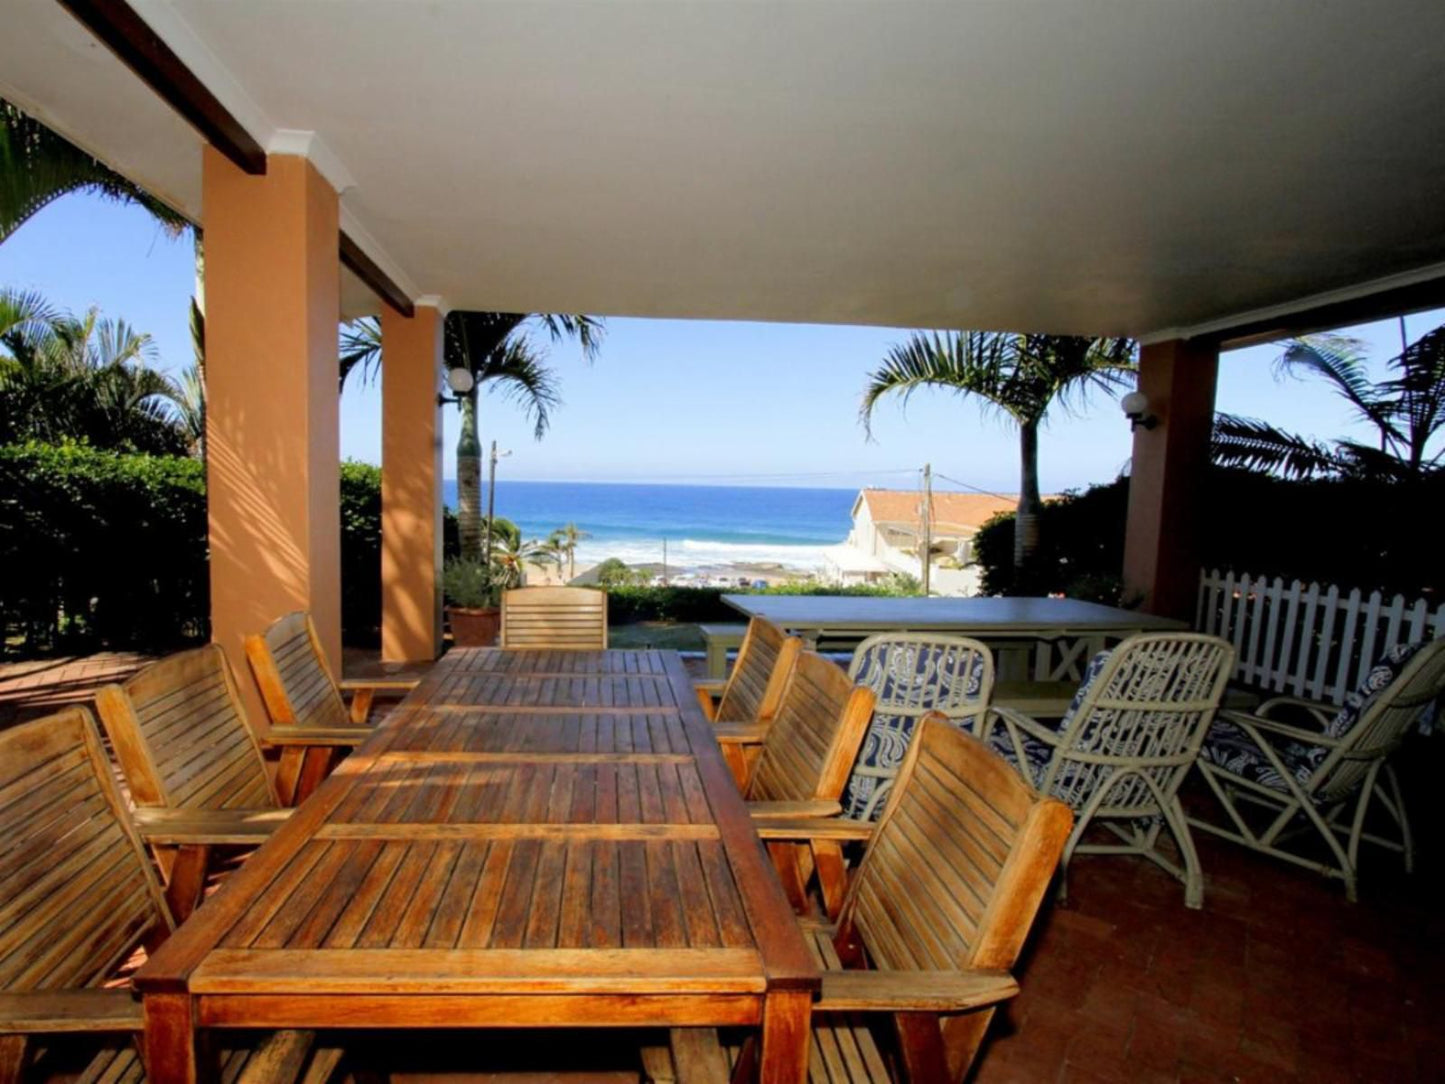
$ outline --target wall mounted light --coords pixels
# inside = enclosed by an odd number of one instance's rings
[[[441,394],[437,395],[438,405],[445,405],[449,403],[461,404],[474,386],[474,377],[470,370],[464,367],[455,367],[448,370],[446,377],[447,385],[453,394],[449,396]]]
[[[1120,406],[1125,415],[1129,419],[1132,431],[1142,427],[1147,430],[1151,430],[1158,425],[1158,416],[1148,413],[1149,405],[1148,398],[1141,392],[1135,391],[1127,394],[1120,401]]]

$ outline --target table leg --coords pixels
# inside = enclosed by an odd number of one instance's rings
[[[803,1084],[807,1079],[812,993],[806,990],[780,990],[767,994],[764,1001],[759,1078],[761,1084]]]
[[[157,993],[145,995],[143,1003],[145,1023],[144,1046],[148,1084],[199,1084],[201,1077],[192,998],[186,993]]]

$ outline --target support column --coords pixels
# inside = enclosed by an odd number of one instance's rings
[[[1188,619],[1193,617],[1200,564],[1199,535],[1203,515],[1204,487],[1208,472],[1218,366],[1218,345],[1203,341],[1170,340],[1141,348],[1139,385],[1159,423],[1152,429],[1135,429],[1123,573],[1126,599],[1142,599],[1142,608],[1151,613]]]
[[[304,157],[272,156],[265,175],[249,176],[208,146],[203,159],[203,205],[207,291],[206,344],[207,448],[212,636],[228,653],[255,719],[266,718],[244,662],[243,639],[291,610],[310,610],[333,673],[340,674],[339,443],[337,335],[339,318],[338,195]]]
[[[437,397],[442,369],[443,315],[435,306],[418,305],[410,319],[385,305],[382,314],[382,659],[389,662],[431,661],[440,654],[442,631],[441,579],[443,540],[442,511],[442,413]]]

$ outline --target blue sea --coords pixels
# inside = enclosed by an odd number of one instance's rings
[[[851,527],[851,509],[857,489],[834,489],[499,481],[496,488],[496,515],[516,521],[526,538],[542,538],[570,521],[591,535],[577,547],[578,568],[615,556],[629,564],[661,562],[666,538],[668,563],[673,569],[701,571],[740,562],[773,562],[804,572],[819,568],[824,547],[843,541]],[[455,509],[457,501],[455,480],[447,480],[443,491],[446,504]]]

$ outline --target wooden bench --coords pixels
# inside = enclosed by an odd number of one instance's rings
[[[747,625],[730,623],[722,624],[709,623],[698,625],[706,646],[706,663],[708,677],[712,679],[724,679],[727,674],[727,656],[729,651],[739,649],[747,629]]]

